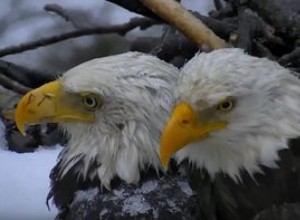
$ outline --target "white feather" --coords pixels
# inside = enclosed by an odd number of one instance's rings
[[[287,139],[299,136],[300,132],[300,81],[287,70],[275,62],[266,59],[249,56],[239,49],[221,49],[208,53],[198,54],[184,66],[179,77],[176,94],[176,100],[187,101],[197,111],[210,107],[228,96],[233,96],[237,99],[236,107],[229,113],[217,116],[221,119],[228,121],[229,125],[225,129],[211,133],[207,139],[189,145],[178,152],[176,157],[179,162],[186,158],[198,167],[206,168],[212,176],[220,172],[226,173],[235,179],[239,176],[241,168],[252,174],[259,171],[259,164],[274,168],[278,159],[278,150],[287,148]]]
[[[64,90],[71,93],[92,92],[100,95],[104,101],[103,105],[96,113],[96,120],[94,123],[62,124],[63,129],[67,132],[70,137],[66,151],[62,159],[61,173],[62,177],[75,163],[68,163],[80,154],[84,159],[84,167],[79,170],[79,174],[86,178],[94,178],[96,174],[101,181],[104,187],[109,189],[111,180],[116,176],[129,183],[137,183],[140,178],[140,173],[145,167],[152,166],[157,170],[161,167],[158,155],[159,141],[161,131],[169,115],[173,100],[172,91],[179,73],[178,69],[152,56],[134,52],[130,52],[124,54],[92,60],[82,64],[70,70],[64,74],[60,80],[62,81]],[[96,172],[87,173],[93,162],[100,164]]]

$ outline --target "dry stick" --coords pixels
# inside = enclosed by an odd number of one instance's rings
[[[300,59],[300,47],[296,47],[291,53],[286,54],[280,58],[279,59],[278,61],[281,65],[286,66],[290,63],[292,62]]]
[[[17,82],[12,80],[5,76],[0,74],[0,83],[1,81],[0,85],[1,85],[7,89],[11,90],[19,94],[23,94],[22,95],[27,93],[27,92],[31,90],[31,88],[25,86]]]
[[[153,25],[161,23],[160,22],[145,18],[133,18],[128,22],[120,25],[104,26],[99,26],[91,28],[83,29],[72,31],[58,35],[42,38],[38,40],[26,43],[21,44],[16,46],[11,46],[0,50],[0,57],[1,57],[18,53],[44,46],[45,46],[69,39],[83,36],[99,34],[103,34],[116,33],[123,36],[128,32],[138,27],[145,29]]]
[[[194,16],[179,3],[174,0],[140,0],[144,5],[156,14],[169,23],[177,27],[183,34],[194,42],[200,47],[201,47],[205,44],[214,49],[228,47],[224,40],[215,35],[206,25]]]
[[[218,11],[223,9],[223,6],[220,0],[214,0],[214,5],[216,9],[217,11],[218,9]]]
[[[64,21],[70,21],[75,28],[78,28],[78,25],[76,23],[63,7],[57,4],[47,4],[46,6],[45,4],[44,10],[45,10],[49,12],[53,12],[55,13],[64,19],[66,20]]]

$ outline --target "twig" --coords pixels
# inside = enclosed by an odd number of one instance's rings
[[[163,35],[161,42],[156,46],[152,49],[150,53],[167,62],[169,62],[176,56],[183,56],[188,59],[189,59],[194,56],[194,55],[199,49],[196,44],[188,39],[181,33],[177,30],[172,27],[168,29],[167,29],[165,33]]]
[[[262,44],[258,42],[254,42],[254,52],[253,54],[258,56],[261,57],[266,57],[271,60],[275,61],[276,59],[276,58],[267,47]]]
[[[245,49],[248,53],[252,53],[254,39],[257,37],[258,27],[259,23],[255,22],[257,21],[252,13],[249,12],[250,10],[243,8],[239,8],[238,15],[239,20],[238,31],[238,38],[236,42],[234,45],[240,48]]]
[[[283,41],[278,37],[274,35],[275,31],[274,27],[270,25],[254,11],[248,8],[244,7],[239,7],[238,12],[238,19],[237,41],[232,43],[237,47],[245,49],[250,54],[253,48],[255,41],[262,43],[258,46],[262,49],[264,42],[268,42],[268,44],[283,45]]]
[[[300,60],[300,47],[296,47],[292,52],[285,55],[281,57],[278,61],[281,65],[285,66],[289,66],[292,63],[296,61]]]
[[[223,6],[220,0],[214,0],[214,5],[216,9],[217,11],[218,9],[218,11],[223,9]]]
[[[40,71],[27,68],[7,61],[1,60],[0,61],[0,74],[5,76],[14,81],[16,81],[22,85],[32,88],[38,87],[43,84],[52,80],[55,78],[54,74],[47,73],[46,71]]]
[[[71,22],[72,24],[75,28],[79,28],[79,27],[76,22],[76,21],[72,19],[72,16],[68,13],[67,12],[63,7],[57,4],[48,4],[44,6],[44,10],[45,10],[49,12],[53,12],[55,13],[67,21]]]
[[[157,0],[139,0],[153,12],[158,15],[169,23],[175,26],[179,30],[187,37],[196,43],[200,48],[205,44],[213,48],[221,48],[228,47],[224,40],[215,35],[206,25],[194,16],[177,2],[173,0],[163,0],[165,1]]]
[[[158,16],[146,7],[140,2],[135,0],[105,0],[107,1],[115,4],[131,12],[133,12],[150,18],[155,19],[160,19]]]
[[[98,34],[103,34],[116,33],[123,36],[128,32],[138,27],[143,30],[148,28],[153,25],[161,23],[152,19],[144,18],[132,18],[129,22],[122,24],[118,25],[106,26],[99,26],[91,28],[84,29],[72,31],[58,35],[42,38],[38,40],[26,43],[21,44],[17,46],[11,46],[0,50],[0,57],[23,52],[29,50],[63,41],[69,39],[84,36]]]
[[[209,16],[216,19],[220,19],[230,16],[228,17],[234,16],[234,11],[232,5],[226,2],[225,6],[220,9],[221,10],[216,10],[209,12]]]
[[[22,95],[26,93],[32,89],[30,88],[20,84],[17,82],[12,80],[5,76],[0,74],[0,84],[5,88],[9,90],[11,90],[19,94],[23,94]]]
[[[228,39],[233,32],[238,28],[238,25],[227,22],[220,20],[215,19],[207,16],[204,16],[200,14],[197,12],[193,12],[194,16],[195,16],[199,19],[209,28],[216,34],[224,39]]]
[[[237,29],[237,24],[238,22],[233,23],[215,19],[211,17],[205,16],[202,15],[197,12],[194,11],[191,13],[199,19],[215,33],[219,36],[224,39],[228,39],[230,35],[233,31]],[[119,1],[121,0],[105,0],[111,2],[120,6],[132,12],[140,14],[149,17],[161,20],[162,19],[158,17],[141,3],[139,1],[125,0]]]

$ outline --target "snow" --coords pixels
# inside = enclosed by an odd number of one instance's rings
[[[191,196],[193,195],[193,192],[188,183],[186,182],[179,181],[178,184],[181,189],[181,192],[182,190],[185,194],[186,192],[186,195]]]
[[[159,184],[155,181],[148,181],[144,183],[143,184],[141,189],[143,193],[148,193],[155,190],[158,185]]]
[[[123,212],[125,213],[129,213],[133,216],[137,215],[139,213],[147,213],[152,208],[149,203],[146,202],[143,195],[141,194],[135,194],[137,195],[133,195],[125,199],[123,203]]]
[[[51,210],[49,211],[46,205],[46,199],[49,188],[49,175],[51,168],[55,165],[57,156],[61,149],[61,146],[47,147],[40,147],[36,152],[20,154],[6,150],[5,141],[3,137],[4,130],[2,122],[0,122],[0,219],[7,220],[36,220],[34,219],[43,220],[54,219],[57,212],[56,208],[54,206],[50,206]]]
[[[118,217],[127,218],[133,217],[152,216],[155,220],[161,215],[165,215],[168,213],[175,216],[177,212],[181,216],[182,216],[191,214],[188,207],[192,207],[195,202],[195,195],[189,185],[185,174],[182,175],[166,176],[157,177],[153,176],[148,176],[149,179],[141,179],[141,184],[135,185],[129,185],[124,182],[120,182],[118,186],[117,184],[112,191],[104,191],[101,194],[97,187],[82,191],[77,191],[74,199],[70,206],[70,210],[74,216],[76,215],[78,219],[90,219],[92,215],[97,217],[97,212],[101,219],[111,219],[113,215],[117,220]]]
[[[80,202],[81,201],[90,201],[94,200],[95,196],[99,193],[99,189],[97,188],[94,188],[86,190],[82,191],[82,190],[76,192],[75,198],[76,196],[76,201]]]

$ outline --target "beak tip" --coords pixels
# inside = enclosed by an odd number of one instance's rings
[[[166,173],[168,170],[168,165],[163,165],[163,171]]]
[[[22,135],[25,136],[26,136],[26,133],[25,128],[23,124],[16,123],[17,128]]]
[[[167,172],[169,168],[169,160],[160,159],[162,160],[161,161],[162,167],[164,172]]]

